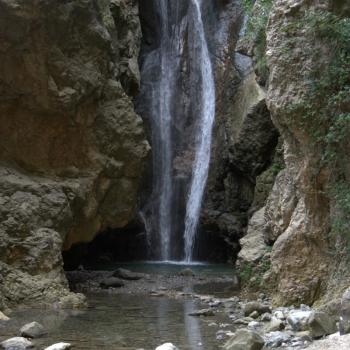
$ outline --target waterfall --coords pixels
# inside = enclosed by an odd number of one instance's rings
[[[162,23],[161,21],[162,34],[161,39],[160,62],[161,60],[160,75],[161,75],[158,92],[158,117],[159,139],[160,143],[159,148],[160,156],[155,160],[161,164],[156,164],[160,171],[159,178],[160,193],[158,217],[159,222],[158,227],[160,231],[161,245],[161,259],[165,261],[170,260],[171,215],[172,181],[172,137],[171,133],[172,117],[170,109],[172,94],[173,76],[174,78],[171,56],[171,40],[169,36],[168,13],[168,0],[159,0]]]
[[[142,64],[142,92],[139,99],[140,114],[149,119],[151,123],[153,159],[153,176],[152,193],[143,213],[143,217],[148,224],[150,243],[154,257],[163,261],[182,260],[191,261],[193,248],[209,166],[212,128],[215,114],[215,91],[212,67],[202,17],[201,0],[181,1],[155,0],[158,25],[157,30],[156,45],[147,51]]]
[[[200,0],[193,0],[194,8],[194,18],[193,27],[195,31],[194,39],[198,39],[199,51],[198,63],[200,66],[200,71],[202,83],[200,88],[201,98],[200,96],[199,119],[195,148],[195,158],[193,166],[190,190],[186,207],[185,230],[184,234],[185,248],[185,261],[192,261],[194,243],[199,219],[203,195],[207,179],[209,167],[211,149],[212,129],[215,116],[215,84],[213,75],[213,71],[203,25]]]

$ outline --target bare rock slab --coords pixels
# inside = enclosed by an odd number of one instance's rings
[[[236,332],[225,344],[223,348],[225,350],[260,350],[263,348],[264,344],[264,339],[256,332],[245,329],[241,329]]]
[[[1,349],[10,350],[20,350],[33,349],[34,347],[33,343],[27,339],[23,337],[16,337],[5,340],[1,344]]]

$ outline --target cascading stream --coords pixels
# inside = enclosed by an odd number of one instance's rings
[[[201,10],[201,0],[193,0],[194,12],[194,20],[193,27],[195,32],[193,37],[198,40],[199,49],[198,62],[195,62],[200,65],[200,71],[202,83],[200,89],[201,94],[199,110],[200,111],[195,148],[195,158],[192,172],[192,176],[189,195],[186,207],[185,230],[184,234],[185,248],[185,261],[188,262],[192,261],[193,255],[193,250],[203,197],[205,187],[208,175],[211,149],[212,130],[215,116],[215,85],[212,66],[209,53],[208,46],[205,36],[204,27]]]

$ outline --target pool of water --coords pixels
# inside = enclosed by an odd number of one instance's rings
[[[191,317],[187,314],[204,306],[191,299],[185,300],[177,300],[165,298],[140,297],[129,295],[88,295],[89,307],[86,311],[45,310],[29,309],[14,312],[11,316],[11,320],[6,323],[0,323],[0,341],[17,335],[20,327],[29,322],[38,321],[44,325],[49,332],[45,337],[35,340],[36,347],[40,349],[57,342],[63,341],[74,344],[74,349],[107,349],[111,350],[142,349],[152,349],[165,342],[173,342],[182,350],[210,350],[219,348],[219,343],[216,339],[215,334],[218,329],[208,324],[214,320],[210,317],[202,318]],[[223,322],[227,322],[226,316],[221,316]]]
[[[197,262],[191,264],[180,262],[168,262],[146,261],[139,261],[135,262],[121,263],[117,262],[113,263],[108,262],[105,263],[95,264],[91,266],[83,266],[87,269],[94,270],[115,270],[118,268],[124,268],[132,271],[153,274],[173,275],[177,274],[182,270],[186,268],[190,268],[196,275],[206,276],[227,277],[233,277],[235,273],[232,265],[226,264],[212,264]]]

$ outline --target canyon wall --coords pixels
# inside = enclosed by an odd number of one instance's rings
[[[258,267],[257,272],[262,284],[271,288],[275,304],[312,303],[321,300],[325,302],[336,299],[350,283],[348,269],[348,219],[347,206],[349,175],[348,165],[349,133],[348,124],[349,106],[348,95],[349,79],[348,42],[344,44],[349,36],[349,6],[341,1],[310,1],[278,0],[273,2],[267,29],[267,42],[266,53],[269,69],[267,103],[274,124],[278,129],[283,139],[285,168],[278,175],[273,188],[259,217],[260,230],[256,231],[255,214],[250,223],[250,239],[241,242],[245,248],[241,257],[248,263],[259,266],[248,254],[254,234],[256,243],[262,242],[259,259],[266,254],[268,268],[262,271]]]
[[[108,227],[121,228],[134,218],[137,205],[138,189],[149,147],[145,137],[142,120],[134,111],[132,100],[139,87],[138,58],[141,34],[137,5],[134,1],[80,0],[69,1],[1,0],[0,5],[0,180],[0,309],[20,302],[80,303],[79,298],[70,297],[62,266],[61,249],[68,249],[73,243],[92,240],[96,233]]]

